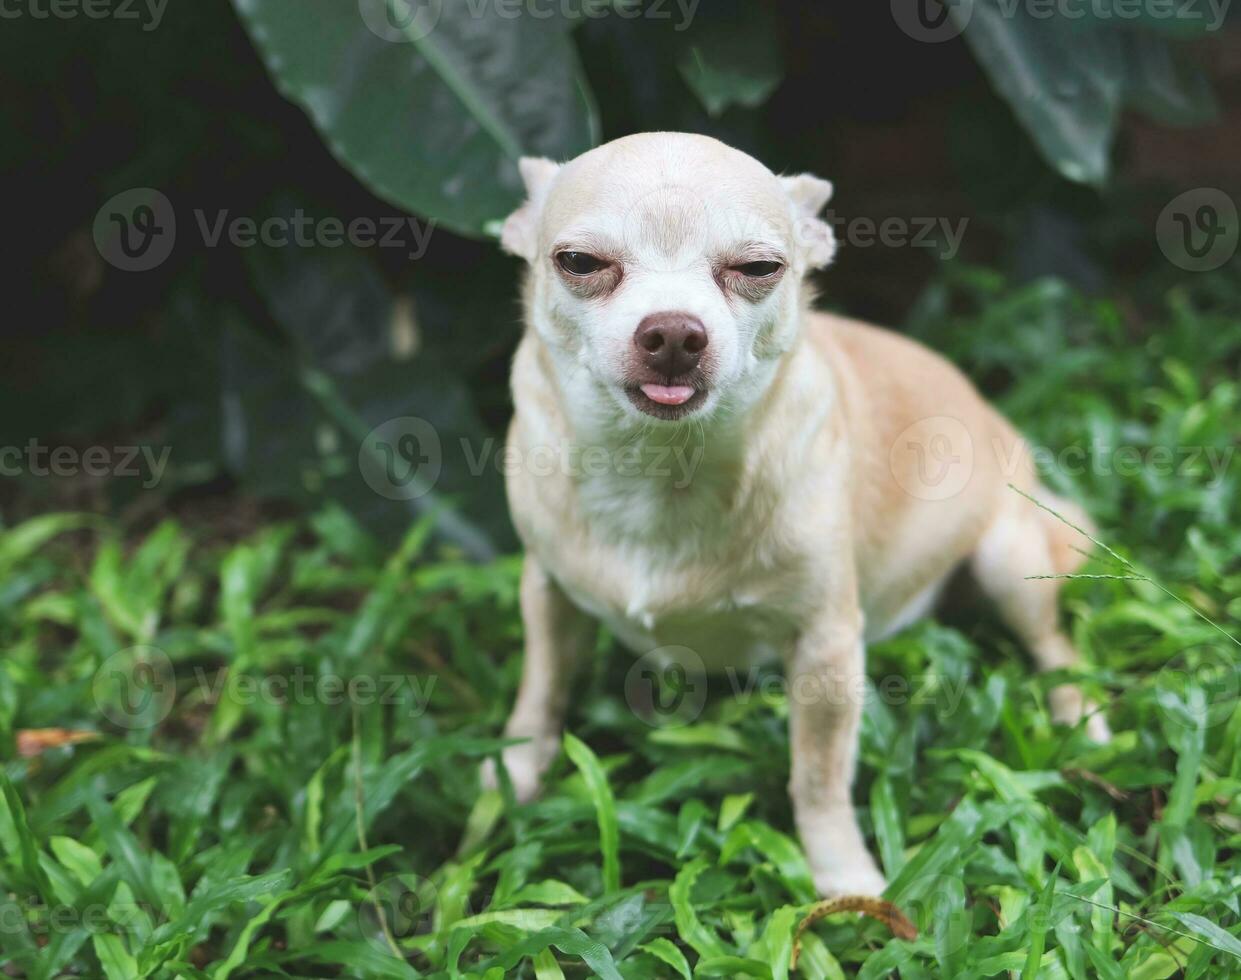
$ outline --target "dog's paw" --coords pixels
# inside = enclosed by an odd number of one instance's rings
[[[1110,727],[1103,713],[1088,702],[1087,710],[1091,712],[1088,716],[1086,722],[1086,735],[1092,741],[1099,744],[1105,744],[1110,742],[1112,738]]]
[[[867,854],[864,861],[858,861],[847,864],[841,864],[814,873],[814,883],[819,894],[825,898],[849,896],[880,897],[885,889],[887,884],[883,876]]]
[[[1071,685],[1063,685],[1052,689],[1049,697],[1052,719],[1056,723],[1072,727],[1078,725],[1085,717],[1085,729],[1088,738],[1096,743],[1105,744],[1111,741],[1111,731],[1104,714],[1093,702],[1086,700],[1078,688]]]
[[[552,739],[550,747],[546,744],[548,740],[533,739],[528,742],[510,746],[502,752],[502,760],[518,803],[526,803],[536,798],[541,790],[542,778],[555,754],[557,741]],[[499,788],[499,779],[494,759],[485,759],[480,769],[480,782],[483,790]]]

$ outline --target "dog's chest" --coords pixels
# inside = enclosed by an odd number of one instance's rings
[[[677,657],[681,663],[700,661],[702,669],[717,673],[729,667],[745,667],[774,659],[786,651],[796,633],[793,617],[763,595],[739,589],[690,607],[665,602],[663,597],[643,587],[620,591],[609,600],[566,583],[565,588],[574,602],[603,622],[624,645],[639,655],[672,646],[690,651]]]
[[[539,549],[541,559],[576,604],[606,624],[623,643],[640,655],[666,645],[689,648],[709,671],[747,665],[779,655],[795,635],[794,609],[801,579],[795,554],[783,553],[715,507],[695,501],[681,508],[663,506],[638,494],[631,496],[629,508],[588,512],[586,542],[549,535]]]

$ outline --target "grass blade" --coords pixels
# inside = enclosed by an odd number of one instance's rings
[[[615,801],[607,777],[594,753],[579,739],[567,732],[564,737],[565,753],[581,773],[596,812],[600,838],[600,848],[602,857],[604,894],[612,894],[620,890],[619,832]]]

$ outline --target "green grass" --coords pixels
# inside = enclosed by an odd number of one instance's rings
[[[478,799],[477,763],[495,750],[521,666],[516,557],[478,568],[434,548],[424,525],[399,542],[376,542],[338,509],[263,529],[239,543],[222,544],[210,528],[166,522],[138,537],[102,519],[52,514],[0,532],[0,751],[0,961],[16,975],[134,977],[787,976],[795,929],[815,902],[787,803],[786,702],[772,674],[745,696],[720,687],[690,724],[650,725],[629,708],[623,691],[631,660],[605,637],[572,705],[569,739],[539,802],[521,808],[499,794]],[[1105,748],[1049,723],[1045,694],[1058,677],[1034,677],[1022,652],[986,610],[968,600],[870,651],[875,694],[867,708],[856,794],[865,828],[892,884],[887,895],[919,928],[917,939],[896,939],[882,922],[847,911],[819,920],[804,933],[798,976],[1210,978],[1241,974],[1241,720],[1236,622],[1241,614],[1241,465],[1227,456],[1241,432],[1241,289],[1219,276],[1176,289],[1146,322],[1046,283],[1012,291],[985,273],[963,272],[927,296],[912,328],[963,364],[1041,446],[1097,445],[1092,466],[1051,467],[1046,481],[1089,505],[1107,545],[1065,590],[1073,635],[1091,663],[1080,679],[1105,708],[1117,737]],[[97,732],[95,739],[20,757],[33,729]],[[1132,446],[1144,465],[1119,464],[1115,446]]]

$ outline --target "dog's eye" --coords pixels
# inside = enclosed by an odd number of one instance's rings
[[[594,273],[605,267],[608,263],[604,260],[588,253],[572,251],[561,251],[556,256],[556,261],[563,270],[572,275],[579,276],[586,276]]]
[[[781,263],[773,261],[754,261],[731,267],[736,271],[752,278],[767,278],[779,272],[782,267]]]

